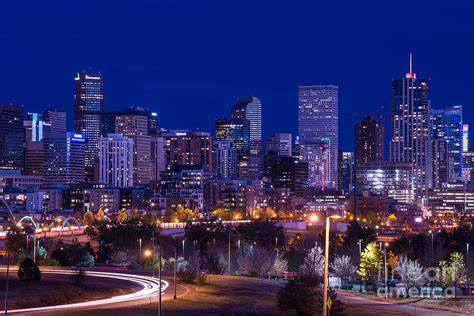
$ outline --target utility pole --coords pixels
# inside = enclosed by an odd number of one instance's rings
[[[177,249],[175,246],[174,251],[174,283],[174,294],[173,299],[176,299],[177,297],[176,291],[177,285],[176,281],[177,271]]]

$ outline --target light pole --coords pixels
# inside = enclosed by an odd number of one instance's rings
[[[10,256],[8,247],[6,247],[7,263],[6,281],[5,286],[4,305],[4,315],[7,316],[8,314],[8,299],[9,281],[9,274],[10,260]]]
[[[327,211],[326,216],[326,221],[325,244],[325,249],[324,272],[324,277],[323,300],[323,310],[322,314],[323,316],[327,316],[327,312],[328,312],[327,308],[328,292],[328,278],[329,256],[329,240],[330,220],[331,218],[335,219],[342,218],[343,214],[340,213],[344,211],[340,211],[330,214],[330,211]]]
[[[184,259],[185,256],[185,239],[183,239],[182,242],[182,253]]]
[[[231,258],[231,232],[229,228],[228,237],[228,272],[230,276],[231,274],[231,260],[230,262]]]
[[[139,254],[140,259],[142,259],[142,238],[139,238],[138,243],[139,241],[139,252],[140,256]]]
[[[359,241],[357,243],[359,247],[359,262],[361,261],[362,245],[363,239],[359,239]],[[362,293],[362,279],[360,276],[359,281],[360,279],[359,288],[359,293]]]
[[[468,296],[470,296],[471,292],[471,288],[470,271],[470,265],[469,248],[470,243],[466,243],[466,258],[467,264],[468,282]]]
[[[388,299],[388,279],[387,262],[387,254],[386,252],[387,242],[384,246],[384,265],[385,283],[385,299]]]

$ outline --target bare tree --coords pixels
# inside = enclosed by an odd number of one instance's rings
[[[415,286],[419,286],[424,285],[426,281],[423,272],[423,268],[420,263],[416,260],[410,260],[407,256],[403,255],[399,259],[396,270],[400,276],[402,283],[406,284],[407,288]]]
[[[304,275],[313,277],[317,276],[321,276],[323,273],[324,263],[324,259],[323,252],[322,248],[315,246],[309,250],[306,256],[303,264],[300,268],[300,272]]]
[[[334,276],[338,277],[342,279],[349,279],[354,275],[357,270],[357,266],[353,264],[351,259],[350,257],[346,255],[341,255],[343,256],[336,256],[333,262],[330,266]]]

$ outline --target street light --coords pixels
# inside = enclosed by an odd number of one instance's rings
[[[329,255],[329,237],[330,223],[330,219],[339,219],[344,217],[344,211],[327,211],[326,216],[326,221],[325,244],[325,251],[324,272],[323,305],[323,311],[322,315],[327,316],[328,284],[328,277]]]

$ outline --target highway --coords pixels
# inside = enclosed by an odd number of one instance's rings
[[[55,312],[60,312],[106,308],[112,308],[127,307],[146,304],[158,301],[159,293],[159,279],[146,276],[123,273],[88,271],[85,274],[89,277],[85,280],[92,279],[102,279],[110,286],[118,285],[127,282],[131,283],[136,290],[132,293],[108,298],[77,303],[53,306],[30,308],[8,310],[8,314],[49,314]],[[68,270],[52,270],[42,269],[43,276],[47,278],[59,278],[70,275],[75,272]],[[172,299],[173,295],[173,289],[169,287],[170,282],[166,280],[162,280],[162,300]],[[15,276],[15,269],[11,269],[12,276]],[[183,290],[180,286],[178,294],[181,295]],[[4,315],[4,309],[0,313]],[[2,272],[6,271],[2,268]]]

